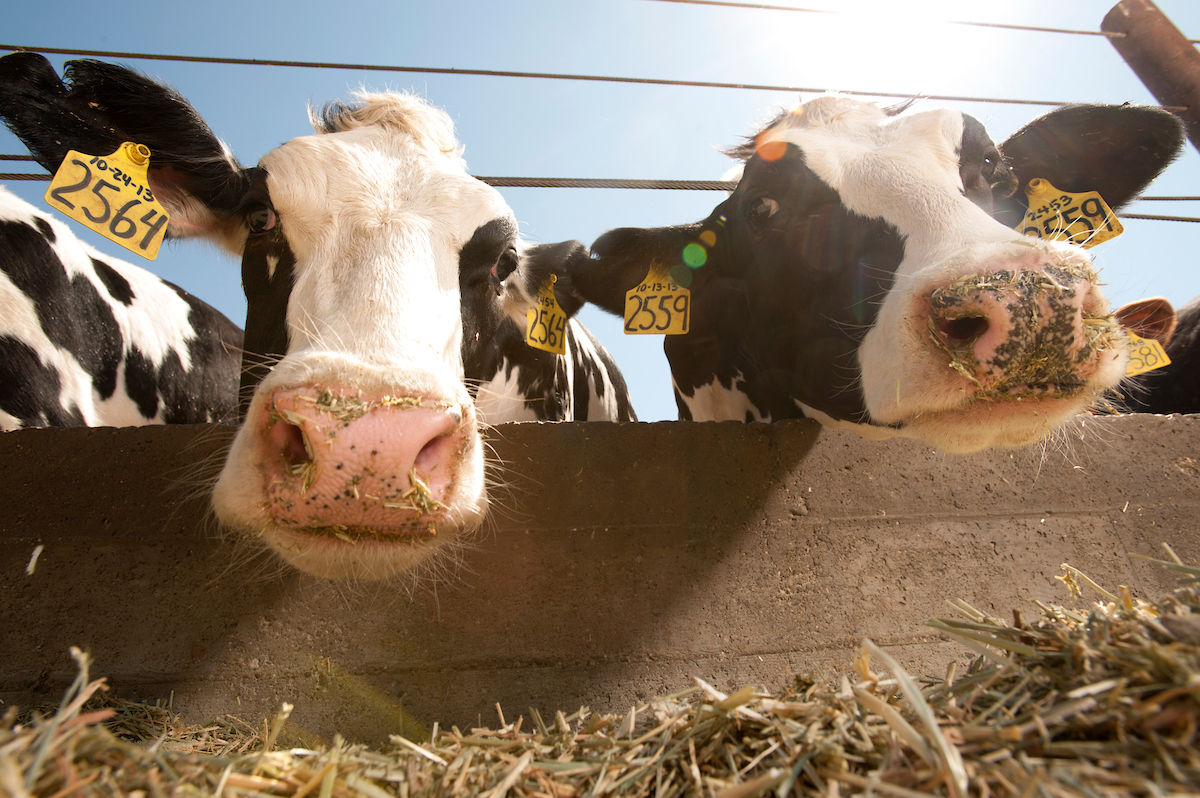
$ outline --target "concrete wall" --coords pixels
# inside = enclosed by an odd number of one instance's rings
[[[626,711],[631,703],[687,686],[694,674],[727,689],[750,683],[777,689],[794,671],[846,669],[854,646],[868,635],[917,672],[939,673],[964,651],[921,625],[929,617],[952,614],[944,601],[958,598],[1005,619],[1015,607],[1032,617],[1035,599],[1066,603],[1069,595],[1054,577],[1067,561],[1109,588],[1124,583],[1151,597],[1171,590],[1173,576],[1126,553],[1160,555],[1165,540],[1188,562],[1200,562],[1200,416],[1089,419],[1085,427],[1050,447],[950,457],[909,441],[873,442],[803,421],[775,424],[523,424],[498,427],[492,441],[511,486],[488,529],[451,572],[413,586],[334,585],[296,574],[217,536],[204,505],[204,476],[214,474],[229,430],[203,427],[24,431],[0,435],[0,700],[24,704],[57,697],[74,674],[67,646],[90,647],[96,666],[125,698],[173,698],[194,721],[227,711],[255,722],[290,700],[296,732],[371,740],[432,725],[496,725],[495,703],[512,719],[528,709]],[[24,571],[37,544],[45,546],[32,576]]]

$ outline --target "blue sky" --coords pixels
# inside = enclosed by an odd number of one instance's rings
[[[1103,37],[995,30],[943,24],[945,18],[1094,31],[1115,0],[1015,0],[1008,2],[772,0],[776,3],[837,10],[838,16],[691,6],[647,0],[604,0],[597,2],[469,0],[362,2],[152,3],[132,0],[119,6],[50,0],[16,5],[5,12],[4,45],[267,59],[571,73],[799,86],[814,88],[1057,101],[1154,103],[1153,98]],[[719,179],[731,163],[717,149],[735,142],[780,106],[796,104],[795,93],[528,79],[130,60],[126,63],[175,85],[247,165],[286,139],[309,133],[305,104],[345,98],[358,86],[414,91],[452,114],[472,173],[502,176]],[[501,188],[531,241],[577,239],[587,243],[609,228],[683,223],[703,219],[722,196],[716,192]],[[1113,304],[1163,294],[1178,306],[1200,294],[1200,268],[1194,257],[1200,224],[1126,220],[1126,234],[1093,250]],[[105,251],[153,270],[214,305],[240,324],[245,319],[238,262],[211,246],[187,242],[166,245],[155,263],[142,261],[75,224],[77,234]],[[588,310],[583,318],[613,352],[630,382],[636,410],[644,421],[676,418],[668,369],[658,337],[622,336],[619,320]],[[997,142],[1048,107],[953,102],[982,121]],[[1148,192],[1152,195],[1200,195],[1200,156],[1191,148]],[[1200,37],[1200,2],[1158,0],[1158,5],[1188,37]],[[1200,203],[1144,202],[1129,211],[1200,217]],[[46,183],[10,182],[6,186],[43,209]],[[0,154],[26,152],[6,130],[0,134]],[[33,171],[24,164],[0,163],[0,171]],[[56,67],[73,56],[49,55]]]

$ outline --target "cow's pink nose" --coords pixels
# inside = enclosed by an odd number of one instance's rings
[[[935,343],[948,354],[951,366],[984,391],[1040,390],[1074,390],[1081,381],[1080,369],[1093,358],[1094,346],[1087,320],[1093,318],[1092,306],[1099,303],[1093,295],[1094,283],[1090,270],[1071,269],[1043,264],[1035,268],[1012,268],[965,276],[930,292],[928,325]]]
[[[271,396],[265,430],[268,469],[267,500],[273,519],[278,523],[308,527],[350,528],[380,532],[401,531],[425,522],[445,506],[464,447],[461,412],[457,407],[393,397],[367,399],[337,395],[328,390],[300,389],[278,391]]]

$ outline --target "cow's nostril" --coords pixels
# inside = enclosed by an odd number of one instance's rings
[[[956,348],[970,344],[977,340],[987,332],[989,324],[986,318],[982,316],[965,316],[956,318],[936,318],[935,325],[938,333],[949,346]]]
[[[448,462],[453,451],[453,443],[447,439],[447,436],[439,436],[426,443],[418,453],[414,461],[414,465],[422,474],[431,474],[440,466],[445,467]]]
[[[312,462],[313,456],[309,442],[300,426],[282,420],[278,422],[283,435],[283,444],[281,448],[281,455],[289,468],[306,465]]]

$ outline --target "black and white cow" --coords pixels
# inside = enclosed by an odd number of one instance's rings
[[[568,357],[530,349],[523,342],[524,316],[539,285],[561,272],[555,291],[565,311],[577,310],[566,266],[589,255],[577,242],[531,247],[520,242],[513,213],[495,189],[467,175],[449,116],[418,98],[396,93],[360,93],[355,106],[333,104],[313,119],[317,134],[291,140],[266,154],[255,168],[242,169],[183,97],[130,69],[93,61],[68,62],[65,86],[42,56],[22,52],[0,60],[0,113],[45,167],[55,170],[68,149],[108,153],[127,140],[150,147],[150,187],[171,213],[170,236],[206,238],[241,256],[247,307],[243,421],[214,490],[213,507],[221,522],[265,544],[302,570],[325,577],[383,578],[412,568],[441,545],[479,524],[488,507],[481,425],[528,418],[634,420],[625,384],[605,350],[574,320],[568,326]]]
[[[1172,317],[1169,329],[1162,329],[1158,335],[1143,335],[1143,337],[1154,337],[1162,343],[1171,363],[1163,368],[1143,374],[1124,386],[1120,398],[1115,401],[1117,409],[1129,412],[1167,414],[1178,413],[1200,413],[1200,296],[1182,307]],[[1130,313],[1128,305],[1118,312]]]
[[[1178,119],[1155,108],[1084,106],[1065,107],[1035,120],[996,148],[979,121],[958,111],[878,106],[838,95],[825,95],[780,115],[734,154],[744,162],[736,190],[701,223],[657,229],[616,229],[601,236],[573,276],[576,290],[610,312],[621,313],[625,295],[657,263],[691,285],[691,331],[664,340],[681,417],[699,420],[775,420],[808,416],[832,425],[852,426],[870,437],[907,436],[955,453],[1032,442],[1056,429],[1121,380],[1127,358],[1127,345],[1098,286],[1089,256],[1080,247],[1025,238],[1013,230],[1025,213],[1025,186],[1038,177],[1067,192],[1098,190],[1115,209],[1132,199],[1178,154],[1183,139]]]
[[[104,255],[76,238],[66,225],[0,187],[0,430],[50,426],[127,426],[163,423],[236,422],[242,331],[218,311],[174,285],[134,265]]]

